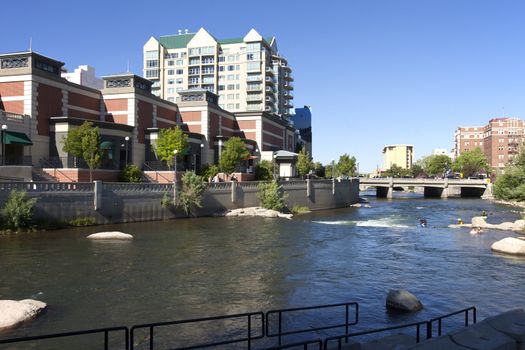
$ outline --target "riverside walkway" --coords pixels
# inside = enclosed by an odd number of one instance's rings
[[[359,178],[360,182],[360,190],[363,191],[370,187],[375,187],[376,191],[377,197],[392,198],[394,189],[406,189],[409,187],[424,187],[424,196],[447,198],[451,193],[451,189],[455,188],[460,189],[462,196],[485,196],[491,194],[491,183],[486,179],[447,179],[405,178]]]

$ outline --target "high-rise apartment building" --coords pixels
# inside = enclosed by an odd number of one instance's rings
[[[205,89],[218,95],[220,107],[231,112],[251,112],[260,111],[273,113],[287,117],[293,107],[292,101],[293,79],[286,59],[279,54],[275,37],[264,38],[253,28],[243,37],[218,40],[202,27],[197,33],[182,33],[155,38],[151,37],[144,46],[144,76],[153,82],[153,94],[172,102],[178,102],[180,91],[195,89]]]
[[[478,147],[481,149],[487,158],[489,164],[494,170],[502,169],[517,155],[521,146],[525,140],[525,121],[517,118],[496,118],[490,120],[486,126],[476,127],[460,127],[455,131],[454,140],[454,154],[456,157],[465,152],[470,151]]]
[[[398,166],[404,169],[410,169],[412,166],[414,154],[414,149],[413,145],[397,144],[395,145],[388,145],[384,146],[383,150],[384,162],[384,170],[388,170],[394,165]]]

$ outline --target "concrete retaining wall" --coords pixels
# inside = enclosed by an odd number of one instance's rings
[[[173,184],[138,184],[116,183],[43,183],[31,182],[11,183],[0,183],[0,206],[4,204],[11,190],[15,189],[27,192],[29,196],[39,198],[35,208],[35,218],[58,222],[66,222],[81,217],[94,217],[97,224],[133,222],[170,219],[178,217],[187,217],[183,211],[174,207],[164,208],[161,203],[166,192],[173,199]],[[339,181],[326,180],[281,182],[286,199],[286,203],[289,208],[295,205],[306,206],[313,210],[345,207],[358,202],[358,179]],[[196,212],[197,216],[205,216],[223,212],[229,209],[258,206],[258,182],[224,182],[209,184],[203,198],[203,206]]]

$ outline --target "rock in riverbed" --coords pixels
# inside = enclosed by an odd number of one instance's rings
[[[525,237],[517,237],[519,238],[511,237],[507,237],[492,244],[491,249],[494,251],[507,254],[517,255],[521,255],[525,256]]]
[[[472,224],[457,224],[449,225],[450,228],[456,228],[467,227],[469,228],[474,227],[478,227],[488,229],[504,230],[511,231],[520,231],[525,230],[525,220],[517,220],[513,222],[505,222],[498,224],[493,224],[487,223],[485,217],[478,216],[472,218]]]
[[[272,218],[278,217],[283,218],[291,219],[293,216],[293,214],[287,214],[281,213],[275,210],[267,209],[260,207],[250,207],[246,208],[241,208],[228,211],[224,216],[228,217],[245,216],[254,216]]]
[[[117,231],[112,231],[108,232],[101,232],[93,234],[92,234],[86,237],[89,239],[96,240],[129,240],[134,239],[132,235]]]
[[[423,306],[419,299],[411,293],[405,290],[389,290],[386,300],[386,308],[406,312],[413,312],[421,310]]]
[[[0,300],[0,330],[4,328],[12,327],[20,323],[28,320],[38,315],[41,311],[45,309],[47,305],[43,302],[31,299],[26,299],[18,301],[14,300]]]

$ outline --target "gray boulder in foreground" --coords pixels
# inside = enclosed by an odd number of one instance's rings
[[[513,237],[507,237],[492,244],[491,249],[494,251],[507,254],[517,255],[521,255],[525,256],[525,237],[521,237],[517,238]]]
[[[33,318],[48,306],[43,302],[31,299],[26,299],[18,301],[14,300],[0,300],[0,330],[6,328],[12,327],[18,324]]]
[[[129,240],[134,239],[132,235],[117,231],[112,231],[108,232],[101,232],[93,234],[92,234],[86,237],[89,239],[96,240]]]
[[[389,309],[406,312],[413,312],[421,310],[424,307],[417,297],[411,293],[405,290],[389,290],[386,300],[386,307]]]

